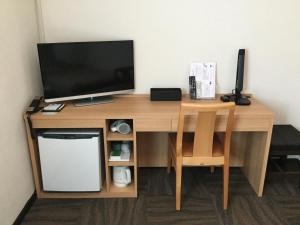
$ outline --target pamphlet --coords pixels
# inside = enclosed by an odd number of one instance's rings
[[[216,73],[216,63],[212,62],[208,63],[192,63],[190,69],[190,76],[189,80],[190,86],[190,92],[191,98],[202,99],[211,99],[215,98]]]

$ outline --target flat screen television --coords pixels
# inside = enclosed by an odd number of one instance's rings
[[[113,41],[91,42],[54,43],[41,43],[37,45],[42,79],[45,102],[52,102],[79,99],[87,100],[92,103],[97,97],[106,96],[110,96],[114,94],[120,94],[128,92],[134,89],[134,65],[133,41]]]

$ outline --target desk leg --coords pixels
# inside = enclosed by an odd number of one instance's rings
[[[270,127],[268,131],[264,132],[249,132],[247,143],[247,148],[245,154],[243,171],[249,182],[259,197],[261,197],[263,193],[264,184],[267,164],[268,160],[269,150],[271,138],[272,133],[273,121],[270,121]]]
[[[27,137],[28,145],[31,162],[32,167],[33,177],[37,195],[38,198],[40,198],[42,193],[41,184],[41,175],[39,171],[40,171],[39,157],[38,152],[37,141],[32,139],[29,125],[27,119],[26,114],[24,118],[25,120],[26,131]]]

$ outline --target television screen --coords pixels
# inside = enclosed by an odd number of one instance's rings
[[[46,101],[56,101],[82,98],[109,95],[134,89],[134,70],[133,47],[133,41],[106,41],[104,42],[86,42],[64,43],[48,43],[38,44],[38,49],[42,80],[44,91],[44,97]]]

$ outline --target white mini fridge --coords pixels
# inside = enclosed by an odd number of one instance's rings
[[[102,186],[101,160],[102,144],[102,132],[99,130],[95,131],[95,130],[90,131],[86,130],[53,130],[42,132],[38,135],[38,142],[41,168],[43,189],[45,191],[77,192],[101,191]]]

